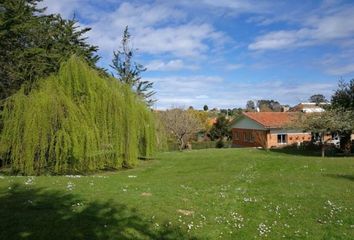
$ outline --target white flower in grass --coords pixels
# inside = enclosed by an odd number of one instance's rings
[[[65,177],[70,178],[81,178],[81,175],[65,175]]]
[[[75,185],[75,184],[69,181],[67,184],[67,187],[66,187],[68,191],[72,191],[74,189]]]
[[[263,236],[267,237],[268,235],[271,231],[271,227],[266,225],[267,224],[261,223],[260,223],[258,227],[259,236]]]
[[[25,185],[32,185],[34,182],[34,177],[28,177],[26,181],[25,180]]]

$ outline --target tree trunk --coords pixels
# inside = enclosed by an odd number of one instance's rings
[[[325,143],[324,136],[325,138],[325,133],[322,133],[321,140],[321,156],[324,157],[325,157]]]
[[[325,145],[326,144],[322,143],[321,150],[321,156],[324,157],[325,157]]]
[[[179,142],[180,142],[179,146],[179,150],[182,151],[184,147],[184,142],[182,137]]]

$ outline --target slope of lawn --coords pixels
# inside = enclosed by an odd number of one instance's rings
[[[325,158],[297,155],[252,149],[209,149],[186,152],[173,152],[159,154],[156,160],[141,162],[138,168],[116,172],[106,172],[90,176],[64,176],[18,177],[0,175],[0,239],[198,239],[354,239],[354,158]]]

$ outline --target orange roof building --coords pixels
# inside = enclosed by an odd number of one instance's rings
[[[296,129],[289,129],[288,127],[295,118],[298,113],[292,112],[245,112],[241,117],[236,120],[232,127],[232,135],[233,145],[237,147],[256,147],[271,148],[282,147],[294,144],[300,144],[306,141],[311,141],[312,138],[311,133]]]

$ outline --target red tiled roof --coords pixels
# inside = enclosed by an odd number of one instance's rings
[[[244,112],[243,114],[247,117],[253,120],[262,125],[266,128],[280,128],[284,127],[290,123],[295,117],[297,113],[293,112]]]

